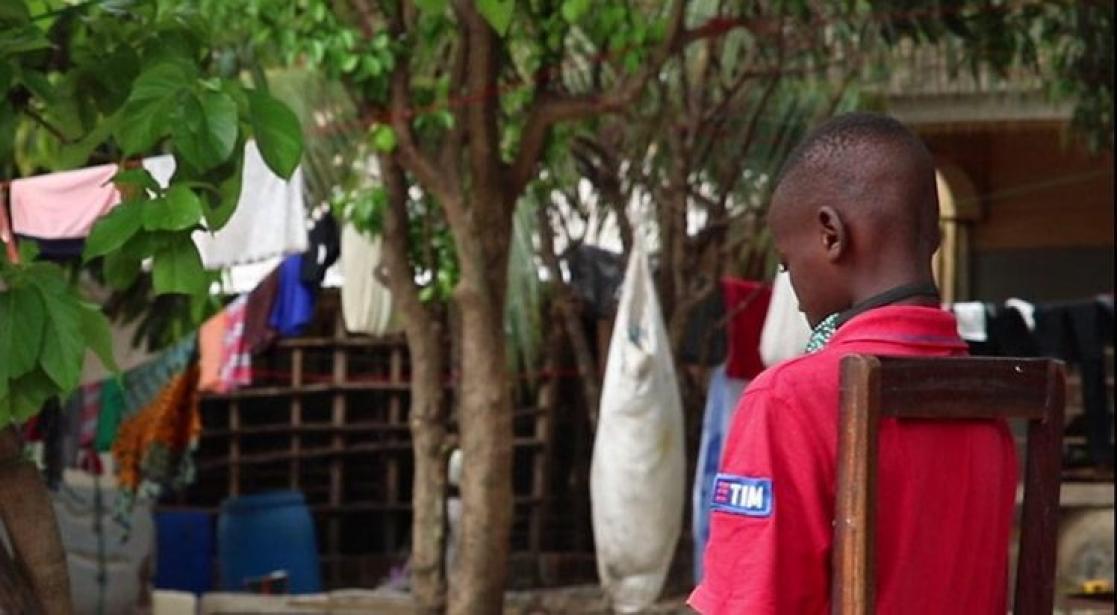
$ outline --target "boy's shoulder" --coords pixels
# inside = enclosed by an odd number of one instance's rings
[[[814,390],[832,388],[836,391],[838,383],[838,366],[840,359],[840,354],[823,350],[818,352],[801,356],[782,362],[763,371],[747,386],[745,394],[765,394],[785,398],[790,395],[809,393]]]

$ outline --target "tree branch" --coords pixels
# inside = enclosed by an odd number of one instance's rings
[[[677,46],[677,42],[684,26],[686,0],[674,0],[668,19],[668,29],[663,40],[640,70],[619,82],[612,91],[602,94],[583,96],[564,96],[542,92],[537,93],[523,130],[519,152],[508,173],[508,182],[511,194],[520,194],[533,177],[544,147],[550,127],[558,122],[577,120],[604,112],[614,112],[627,106],[634,101],[652,75],[656,73]]]

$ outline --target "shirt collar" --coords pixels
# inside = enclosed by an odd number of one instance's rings
[[[831,340],[829,346],[853,342],[891,342],[905,344],[928,345],[947,348],[968,349],[967,345],[959,336],[955,317],[951,313],[935,307],[915,306],[883,306],[858,315],[839,328]]]

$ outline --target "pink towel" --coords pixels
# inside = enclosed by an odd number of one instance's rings
[[[251,356],[245,344],[245,311],[247,303],[247,295],[242,295],[227,306],[225,310],[226,322],[225,326],[221,365],[219,372],[219,390],[223,392],[232,390],[251,384]]]
[[[96,220],[107,213],[120,202],[121,196],[116,186],[110,181],[120,168],[115,163],[99,166],[32,177],[11,181],[11,214],[13,231],[19,234],[44,239],[81,238],[87,236]]]

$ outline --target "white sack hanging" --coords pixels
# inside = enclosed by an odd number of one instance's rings
[[[684,425],[680,398],[668,338],[642,242],[635,242],[623,284],[608,355],[591,467],[590,486],[592,517],[599,577],[616,613],[634,613],[647,609],[659,597],[680,533],[685,497]]]

